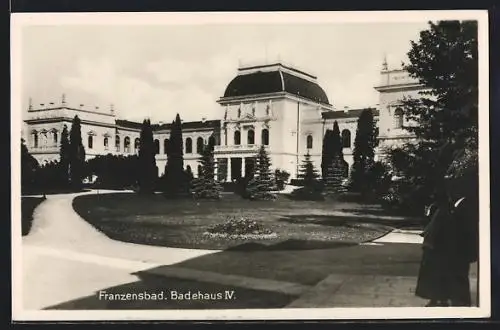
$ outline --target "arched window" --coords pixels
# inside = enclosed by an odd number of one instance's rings
[[[57,131],[54,130],[53,133],[53,140],[54,144],[57,144],[58,142],[58,135]]]
[[[185,145],[186,150],[186,154],[191,153],[192,153],[192,139],[188,137],[186,140],[186,147]]]
[[[240,131],[235,131],[234,134],[234,144],[236,145],[240,145],[241,143],[241,135]]]
[[[167,154],[168,152],[169,143],[169,139],[164,139],[163,148],[164,146],[164,154]]]
[[[312,135],[307,135],[306,142],[307,149],[312,149],[313,147],[313,139]]]
[[[128,136],[124,138],[124,152],[126,153],[130,153],[130,139]]]
[[[90,135],[88,137],[88,148],[91,149],[93,148],[93,137],[94,136]]]
[[[32,134],[33,134],[33,146],[34,148],[38,148],[38,134],[35,130]]]
[[[118,153],[120,150],[120,139],[119,135],[116,135],[115,138],[115,148]]]
[[[350,130],[346,129],[344,129],[341,134],[342,140],[342,147],[345,148],[351,148],[351,134]]]
[[[140,145],[140,140],[139,138],[135,138],[134,143],[134,149],[136,153],[139,151]]]
[[[269,133],[268,129],[263,129],[261,133],[261,138],[263,146],[264,145],[269,145]]]
[[[255,142],[255,134],[253,129],[249,129],[251,130],[248,130],[247,137],[247,144],[249,145],[253,145]]]
[[[343,161],[343,176],[344,178],[348,178],[349,176],[349,164],[345,161]]]
[[[196,149],[198,154],[202,154],[203,152],[204,142],[202,137],[198,137],[197,140]]]
[[[108,150],[108,144],[109,146],[108,137],[104,137],[103,143],[105,151],[106,150]]]
[[[403,112],[402,108],[399,107],[395,109],[394,114],[394,126],[397,130],[398,129],[403,127]]]
[[[156,139],[154,140],[155,150],[155,154],[159,154],[160,150],[160,144],[158,139]]]

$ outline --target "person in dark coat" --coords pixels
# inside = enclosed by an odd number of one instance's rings
[[[431,219],[422,234],[424,238],[422,246],[423,252],[415,294],[430,301],[426,306],[471,306],[471,301],[469,275],[470,263],[478,261],[479,239],[479,199],[478,176],[477,171],[469,171],[458,176],[449,176],[441,187],[447,187],[437,192],[434,207],[434,212],[430,215]]]

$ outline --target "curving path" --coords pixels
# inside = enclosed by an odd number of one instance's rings
[[[80,253],[98,254],[106,257],[123,258],[140,262],[170,264],[177,263],[184,260],[220,251],[217,250],[199,250],[150,246],[116,241],[111,239],[81,218],[73,209],[72,202],[75,197],[86,194],[96,194],[95,191],[80,193],[51,195],[35,209],[32,228],[29,235],[23,238],[23,247],[43,247],[68,250]],[[99,193],[115,193],[118,191],[99,191]]]

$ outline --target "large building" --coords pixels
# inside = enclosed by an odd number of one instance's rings
[[[351,109],[335,110],[324,89],[318,84],[317,77],[288,65],[274,64],[239,68],[235,76],[228,84],[223,94],[217,101],[221,107],[220,119],[182,123],[185,166],[190,168],[196,176],[199,169],[199,155],[204,145],[212,139],[215,144],[215,157],[224,176],[221,180],[231,181],[242,177],[252,169],[254,157],[262,144],[270,154],[273,168],[285,170],[296,177],[299,165],[305,154],[309,153],[316,166],[320,169],[323,136],[326,130],[332,128],[334,121],[338,122],[342,137],[345,160],[351,166],[353,162],[352,155],[358,117],[364,109]],[[105,109],[69,106],[63,96],[59,104],[41,104],[36,107],[30,103],[23,133],[29,150],[40,163],[58,159],[60,135],[65,124],[70,129],[72,119],[77,115],[81,120],[82,139],[88,158],[109,153],[125,155],[138,153],[141,123],[118,119],[113,108]],[[379,145],[376,151],[377,157],[382,156],[385,148],[397,145],[413,137],[402,127],[410,123],[404,118],[400,100],[406,97],[416,97],[423,87],[402,69],[389,70],[384,61],[379,85],[374,87],[379,93],[379,104],[371,106],[379,132]],[[154,136],[157,152],[156,159],[159,175],[163,174],[167,159],[166,150],[168,146],[171,124],[153,123]]]

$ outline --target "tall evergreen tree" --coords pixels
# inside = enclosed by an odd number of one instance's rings
[[[201,167],[201,173],[199,173],[197,178],[193,180],[193,187],[192,192],[194,197],[202,199],[219,199],[222,191],[222,187],[219,183],[216,178],[216,162],[214,158],[213,149],[213,145],[207,144],[209,145],[205,145],[200,159]]]
[[[139,178],[138,176],[139,192],[143,194],[150,194],[154,193],[155,182],[157,178],[156,161],[155,156],[156,152],[154,143],[152,127],[149,119],[145,119],[142,124],[139,143],[138,164]]]
[[[85,162],[85,150],[82,142],[81,131],[81,122],[78,116],[75,116],[72,123],[70,134],[70,146],[69,157],[70,177],[72,186],[78,189],[81,187],[83,176],[84,178]]]
[[[307,153],[304,158],[299,168],[299,172],[298,177],[302,182],[303,186],[297,189],[292,192],[292,196],[298,199],[307,200],[315,200],[322,199],[322,188],[319,180],[320,176],[314,165],[312,161],[309,153]]]
[[[255,171],[253,177],[249,182],[246,188],[246,193],[249,199],[254,200],[274,200],[276,197],[272,192],[274,189],[275,184],[270,167],[271,165],[270,159],[264,146],[262,145],[260,148],[256,158]]]
[[[186,196],[189,192],[189,187],[190,183],[187,174],[184,170],[183,150],[182,127],[182,123],[179,114],[177,114],[175,119],[172,123],[172,126],[170,134],[169,147],[167,155],[167,163],[165,169],[164,192],[167,195],[171,197],[179,197]]]
[[[69,168],[71,155],[70,157],[71,150],[67,125],[64,125],[61,135],[60,146],[60,150],[59,152],[60,160],[59,164],[60,168],[60,176],[61,184],[65,186],[68,184],[69,178]]]
[[[364,109],[358,119],[353,155],[354,161],[351,176],[351,189],[363,193],[367,192],[365,183],[368,177],[368,172],[374,164],[374,149],[376,145],[376,130],[372,109]]]
[[[322,153],[322,158],[321,167],[322,175],[323,179],[325,179],[327,175],[327,169],[333,158],[333,147],[332,142],[333,134],[332,130],[328,129],[327,129],[323,138]]]

